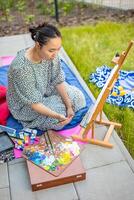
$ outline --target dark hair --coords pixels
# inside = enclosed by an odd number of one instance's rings
[[[38,27],[33,27],[29,28],[30,33],[31,31],[31,36],[34,41],[39,43],[41,47],[47,43],[50,39],[58,37],[61,37],[61,34],[59,30],[54,26],[50,24],[44,23],[43,24],[36,26]]]

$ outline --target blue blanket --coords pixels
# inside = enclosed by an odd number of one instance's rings
[[[93,103],[91,99],[82,86],[78,80],[75,74],[74,74],[63,60],[61,60],[61,65],[66,76],[66,80],[69,84],[74,85],[80,89],[83,93],[86,99],[86,107],[82,109],[75,113],[75,117],[73,119],[69,124],[64,127],[64,130],[72,128],[79,124],[86,113],[91,104]],[[7,85],[7,74],[9,66],[2,66],[4,67],[0,67],[0,85],[8,86]],[[7,121],[7,126],[8,126],[17,130],[18,133],[22,128],[23,128],[21,124],[10,115],[10,116]],[[38,130],[38,134],[42,133],[42,131]]]
[[[117,81],[114,86],[114,87],[111,92],[107,99],[107,101],[108,103],[116,105],[121,106],[132,108],[134,109],[134,71],[129,72],[129,71],[120,70],[119,77]],[[97,68],[95,73],[92,73],[89,78],[89,81],[96,84],[98,88],[103,88],[103,87],[107,80],[111,72],[111,68],[105,65],[102,66]]]

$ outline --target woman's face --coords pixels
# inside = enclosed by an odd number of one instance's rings
[[[60,37],[55,37],[57,38],[50,39],[47,43],[47,44],[41,47],[40,47],[38,52],[40,57],[41,57],[42,60],[53,60],[59,51],[61,47],[61,44],[62,42]]]

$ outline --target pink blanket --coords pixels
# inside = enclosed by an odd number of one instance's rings
[[[11,64],[11,63],[15,56],[1,56],[0,59],[0,66],[3,66]]]
[[[67,130],[57,131],[57,134],[64,135],[62,136],[69,137],[75,134],[79,134],[79,133],[81,129],[80,125],[78,125],[75,127]],[[14,149],[14,153],[16,158],[18,158],[22,157],[22,151],[20,150]],[[88,132],[88,137],[91,137],[91,131]],[[84,144],[86,143],[80,142],[77,143]]]

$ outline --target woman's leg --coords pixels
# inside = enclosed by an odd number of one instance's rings
[[[33,128],[37,128],[41,130],[51,129],[58,130],[63,128],[63,126],[60,126],[58,125],[59,121],[58,119],[47,117],[43,115],[38,114],[35,119],[30,122],[23,122],[22,124],[26,127]],[[60,114],[62,114],[66,116],[66,108],[60,96],[56,95],[52,95],[54,96],[46,97],[43,99],[43,104],[52,110]]]
[[[75,112],[81,109],[82,107],[83,109],[86,105],[86,102],[84,94],[80,91],[77,87],[66,84],[66,86],[67,92],[72,102],[73,106]]]
[[[59,120],[57,119],[52,118],[41,115],[38,115],[32,122],[24,123],[22,124],[25,126],[31,128],[37,128],[41,130],[51,129],[58,130],[62,129],[63,127],[64,126],[59,126]],[[73,106],[74,112],[75,112],[86,106],[86,103],[85,98],[83,94],[77,87],[66,84],[66,89],[69,96],[71,100]],[[62,115],[66,116],[66,107],[61,98],[57,93],[56,95],[48,96],[50,97],[45,97],[43,100],[43,104],[48,107],[52,110],[60,114],[64,114]]]

